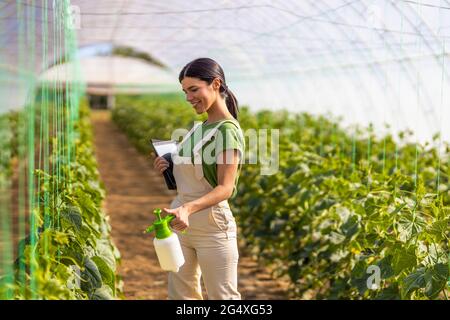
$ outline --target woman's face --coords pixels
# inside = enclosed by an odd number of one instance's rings
[[[197,113],[197,114],[201,114],[207,111],[216,100],[219,92],[220,80],[214,79],[212,83],[209,86],[206,81],[201,80],[197,78],[190,77],[186,77],[181,81],[182,89],[186,95],[186,99],[193,107]]]

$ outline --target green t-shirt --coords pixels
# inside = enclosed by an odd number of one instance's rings
[[[203,137],[207,135],[210,130],[217,126],[219,122],[223,122],[220,126],[214,138],[206,142],[201,149],[202,159],[202,166],[205,179],[207,180],[212,187],[216,187],[218,183],[217,166],[216,155],[225,150],[236,149],[240,152],[240,161],[231,198],[236,195],[238,181],[244,159],[245,140],[241,129],[236,125],[237,121],[233,119],[228,119],[206,124],[204,123],[198,127],[196,129],[192,134],[183,144],[178,155],[183,156],[191,156],[192,164],[194,160],[193,148]]]

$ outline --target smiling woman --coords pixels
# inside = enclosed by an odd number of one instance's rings
[[[237,183],[241,168],[240,161],[244,152],[244,138],[237,119],[238,107],[236,98],[227,87],[223,70],[214,60],[207,58],[199,58],[187,64],[180,73],[179,80],[186,95],[187,101],[191,103],[197,114],[207,113],[208,119],[203,123],[197,123],[189,132],[172,155],[174,165],[173,172],[177,185],[178,194],[171,205],[171,209],[164,210],[176,216],[171,225],[178,233],[186,262],[177,273],[169,272],[169,299],[203,299],[199,276],[202,275],[209,299],[240,299],[241,296],[237,289],[237,268],[239,255],[237,246],[236,223],[227,200],[236,194]],[[155,161],[155,168],[161,172],[167,169],[168,162],[158,156]],[[206,152],[208,146],[213,146],[212,161],[207,161]],[[186,229],[187,233],[180,233]]]
[[[221,103],[224,99],[226,103],[226,108],[212,108],[208,114],[208,123],[216,121],[220,119],[224,116],[232,116],[237,120],[238,107],[238,103],[236,98],[233,93],[229,90],[225,80],[225,76],[223,70],[219,64],[213,60],[208,58],[200,58],[191,62],[184,67],[180,73],[179,80],[186,95],[187,101],[192,104],[198,114],[205,112],[212,106],[215,106],[214,102],[218,101],[217,96],[221,97]]]

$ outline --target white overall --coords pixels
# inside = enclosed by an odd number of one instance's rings
[[[200,280],[202,276],[207,294],[209,299],[217,300],[242,299],[237,289],[237,267],[239,258],[236,235],[236,224],[227,200],[225,200],[215,205],[192,214],[189,218],[189,226],[184,233],[177,232],[185,259],[185,263],[180,269],[178,273],[169,272],[168,298],[172,300],[203,299]],[[204,177],[201,161],[201,149],[204,144],[216,135],[218,128],[225,121],[222,121],[212,129],[208,133],[193,149],[194,159],[193,165],[190,156],[181,158],[178,154],[182,144],[202,123],[197,123],[178,146],[177,152],[172,154],[172,159],[174,163],[173,172],[177,185],[177,195],[171,204],[171,208],[176,208],[187,202],[197,199],[214,189]]]

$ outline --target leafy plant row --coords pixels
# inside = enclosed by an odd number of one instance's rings
[[[0,283],[0,297],[19,299],[113,299],[121,295],[121,281],[116,275],[116,267],[121,255],[111,241],[109,219],[102,210],[102,202],[105,196],[104,187],[100,180],[92,144],[92,135],[88,108],[84,103],[80,108],[79,118],[74,127],[74,145],[57,146],[59,140],[55,139],[51,141],[51,167],[59,169],[53,172],[45,171],[41,168],[35,171],[35,175],[38,180],[36,194],[38,200],[29,220],[30,234],[19,243],[19,254],[14,265],[14,277],[5,274]],[[70,148],[73,153],[71,161],[68,157]],[[57,134],[56,128],[52,129]]]
[[[243,167],[237,196],[232,200],[233,210],[246,244],[261,262],[271,265],[276,275],[290,277],[292,298],[345,299],[448,299],[450,216],[450,183],[449,179],[450,149],[448,143],[439,142],[439,137],[425,145],[416,144],[410,131],[401,132],[398,136],[377,136],[372,127],[343,127],[338,119],[301,113],[294,114],[283,111],[272,112],[266,110],[253,113],[244,107],[239,115],[242,129],[280,129],[279,170],[273,175],[261,175],[261,164],[247,164]],[[148,139],[152,137],[170,138],[172,128],[188,128],[197,118],[185,103],[173,97],[119,97],[117,106],[113,111],[113,119],[141,151],[148,153]]]

